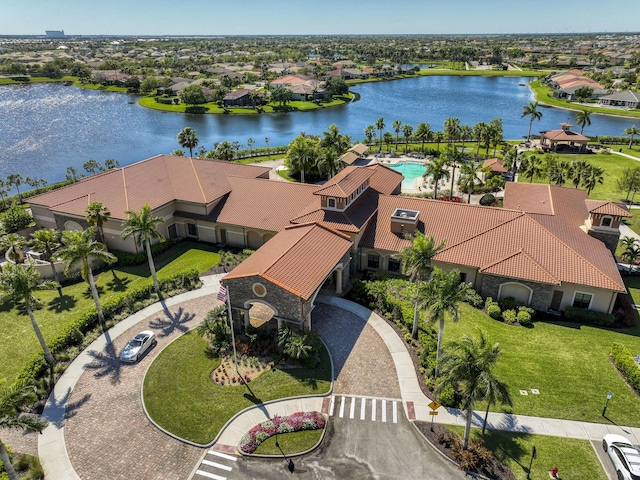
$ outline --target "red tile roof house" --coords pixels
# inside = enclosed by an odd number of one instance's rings
[[[470,282],[481,295],[496,298],[513,297],[539,310],[563,310],[568,304],[611,313],[618,293],[626,291],[612,254],[617,244],[621,219],[630,213],[614,203],[589,200],[583,190],[538,184],[508,183],[502,209],[400,196],[401,174],[381,164],[362,167],[348,166],[322,186],[268,181],[268,168],[233,164],[228,162],[160,155],[143,161],[86,178],[78,183],[28,199],[38,226],[61,229],[85,228],[84,209],[91,201],[102,201],[113,214],[105,226],[108,247],[135,252],[134,241],[119,238],[125,210],[139,211],[144,202],[150,204],[155,215],[165,218],[159,232],[170,238],[180,237],[258,250],[222,281],[229,286],[233,307],[243,312],[248,323],[250,306],[260,302],[273,308],[278,320],[310,326],[310,312],[320,288],[330,286],[339,293],[348,285],[350,273],[360,270],[401,271],[398,253],[410,243],[404,236],[417,230],[445,241],[445,247],[434,259],[434,264],[445,269],[458,269],[465,282]]]

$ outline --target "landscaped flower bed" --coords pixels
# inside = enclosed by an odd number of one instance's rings
[[[239,444],[240,451],[244,454],[250,454],[254,452],[262,442],[275,435],[300,431],[305,430],[310,430],[323,429],[327,422],[321,413],[315,411],[313,412],[297,412],[289,416],[277,416],[271,419],[261,423],[251,428],[248,433],[243,436]]]

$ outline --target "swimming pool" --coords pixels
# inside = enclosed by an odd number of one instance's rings
[[[424,175],[426,168],[423,163],[413,162],[403,162],[387,166],[394,169],[400,172],[404,177],[402,184],[402,190],[415,190],[415,179]]]

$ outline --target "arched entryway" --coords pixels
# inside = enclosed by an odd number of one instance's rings
[[[262,246],[263,242],[262,236],[256,232],[252,231],[248,231],[246,235],[247,243],[247,247],[251,249],[256,250],[261,246]]]
[[[510,297],[514,298],[516,302],[520,304],[529,305],[531,301],[532,289],[525,285],[520,283],[511,282],[501,284],[499,290],[498,299],[502,299]]]

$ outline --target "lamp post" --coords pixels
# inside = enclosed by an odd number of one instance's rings
[[[606,417],[606,412],[609,401],[612,398],[613,394],[612,392],[608,392],[607,395],[605,404],[603,409],[602,416],[605,417]]]

